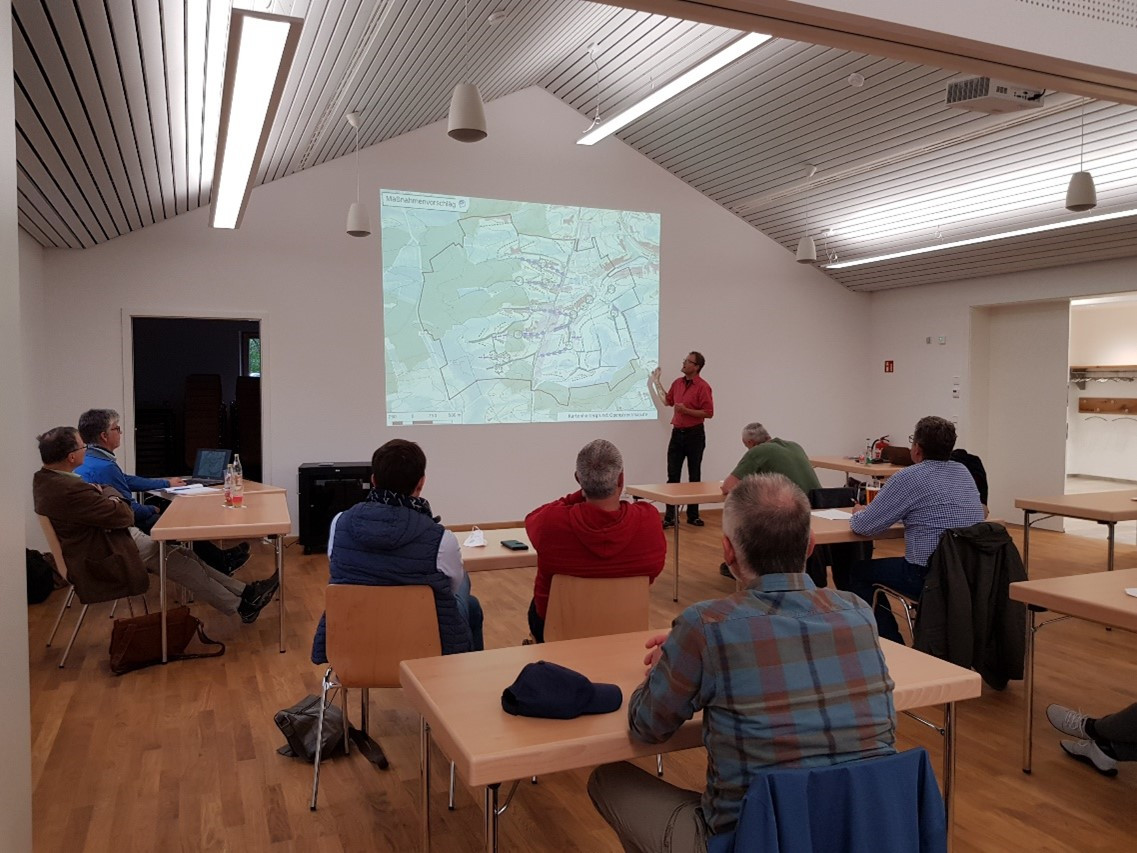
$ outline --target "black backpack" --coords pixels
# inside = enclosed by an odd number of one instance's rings
[[[951,461],[955,461],[964,465],[972,475],[979,493],[981,503],[986,507],[988,500],[988,482],[986,472],[981,460],[977,455],[971,454],[963,449],[954,449],[950,456]]]
[[[27,593],[28,604],[39,604],[46,600],[54,589],[54,571],[42,553],[31,549],[26,549]]]

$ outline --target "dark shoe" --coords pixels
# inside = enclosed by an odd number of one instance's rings
[[[675,519],[665,517],[662,522],[663,529],[669,529],[675,526]]]
[[[730,570],[729,566],[725,562],[720,564],[720,573],[723,577],[734,580],[734,577]]]
[[[687,521],[688,524],[698,527],[702,527],[705,525],[704,521],[700,518],[688,518]]]
[[[256,621],[262,609],[271,602],[279,586],[279,581],[276,574],[267,578],[247,584],[238,607],[238,612],[243,622],[247,624]]]
[[[225,552],[224,567],[219,570],[230,576],[231,576],[246,563],[250,560],[250,555],[248,551],[243,551],[239,548],[233,548]]]

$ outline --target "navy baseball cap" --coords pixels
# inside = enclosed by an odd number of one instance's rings
[[[602,714],[618,710],[624,701],[618,685],[591,682],[587,677],[575,671],[551,662],[539,661],[525,665],[513,684],[504,690],[502,696],[502,707],[509,714],[523,716],[559,719],[571,719],[583,714]]]

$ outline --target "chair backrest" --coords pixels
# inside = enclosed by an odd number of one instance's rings
[[[734,832],[714,835],[708,845],[708,853],[729,853],[733,851],[776,850],[780,853],[819,853],[837,850],[872,850],[876,853],[946,853],[947,832],[945,810],[927,752],[922,747],[895,754],[811,768],[770,769],[755,777],[743,799],[739,821]]]
[[[544,628],[544,640],[549,641],[574,639],[630,632],[649,628],[649,578],[645,576],[611,578],[577,577],[566,575],[553,575]]]
[[[63,578],[69,581],[69,575],[63,555],[60,542],[50,519],[45,516],[37,514],[37,518],[40,524],[51,553],[55,561],[57,570]]]
[[[441,646],[434,593],[430,586],[374,586],[338,584],[326,588],[326,627],[327,657],[344,687],[398,687],[400,661],[441,655]]]

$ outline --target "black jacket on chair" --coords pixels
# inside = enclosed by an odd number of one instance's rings
[[[1025,644],[1025,606],[1009,599],[1009,583],[1027,579],[1019,553],[1005,527],[995,522],[982,522],[973,526],[945,531],[929,562],[914,635],[914,648],[964,667],[974,668],[989,685],[996,689],[1004,689],[1008,681],[1023,679]]]

